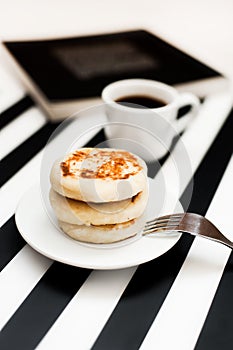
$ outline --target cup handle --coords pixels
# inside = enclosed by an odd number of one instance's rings
[[[190,105],[191,105],[191,110],[185,115],[181,118],[176,120],[176,122],[175,123],[177,132],[180,133],[185,129],[188,123],[192,120],[194,116],[196,116],[199,109],[200,104],[199,100],[194,94],[190,93],[181,93],[177,99],[177,101],[178,109],[185,106]]]

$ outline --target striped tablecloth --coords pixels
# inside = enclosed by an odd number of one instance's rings
[[[18,202],[25,191],[33,184],[39,181],[40,164],[44,145],[56,126],[49,123],[39,109],[4,70],[0,70],[0,143],[1,165],[0,180],[1,184],[0,203],[0,349],[100,349],[155,349],[159,350],[220,349],[233,349],[233,259],[228,248],[209,241],[184,235],[173,248],[161,257],[142,265],[120,270],[108,271],[101,271],[78,268],[52,261],[36,252],[23,241],[15,224],[14,215]],[[189,211],[205,215],[210,219],[225,233],[233,238],[232,205],[232,180],[233,176],[232,141],[233,120],[229,93],[223,92],[206,98],[198,116],[181,138],[190,156],[194,177],[194,189]],[[169,158],[163,165],[165,174],[169,174],[170,164]],[[188,181],[183,189],[181,200],[184,200],[188,185]]]

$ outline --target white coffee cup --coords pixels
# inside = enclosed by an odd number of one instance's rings
[[[180,93],[174,88],[166,84],[156,81],[144,79],[128,79],[112,83],[105,87],[102,92],[102,99],[105,104],[105,109],[110,125],[105,128],[105,132],[109,141],[110,147],[119,148],[124,148],[139,155],[147,161],[151,161],[162,157],[169,151],[173,138],[184,130],[188,124],[197,113],[199,108],[199,101],[197,97],[190,93]],[[164,106],[157,108],[135,108],[138,106],[115,102],[118,100],[130,96],[144,96],[163,101]],[[190,111],[180,119],[177,119],[177,114],[179,109],[188,105],[191,107]]]

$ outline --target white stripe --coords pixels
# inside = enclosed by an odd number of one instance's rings
[[[195,345],[207,315],[221,278],[225,266],[232,250],[219,244],[200,238],[196,238],[180,271],[174,283],[158,314],[140,348],[141,350],[156,349],[165,350],[169,349],[178,350],[186,350],[193,349]],[[207,213],[208,219],[213,221],[219,229],[233,241],[232,201],[233,157],[223,177]]]
[[[0,159],[4,157],[20,145],[23,141],[27,140],[30,136],[42,127],[46,122],[46,118],[37,107],[32,107],[10,123],[1,131],[0,144]]]
[[[107,272],[97,271],[93,273],[94,282],[93,284],[91,274],[89,282],[85,282],[82,288],[60,316],[43,339],[39,346],[39,350],[54,348],[63,349],[65,344],[69,344],[69,349],[77,348],[81,350],[88,349],[92,346],[114,309],[121,295],[123,290],[115,290],[115,281],[116,277],[115,272]],[[220,114],[211,125],[209,130],[205,133],[200,133],[199,141],[201,144],[203,138],[203,144],[205,147],[199,155],[200,161],[216,134],[219,128],[230,108],[229,97],[220,96],[220,104],[228,102],[228,109],[224,111],[225,113]],[[189,130],[189,137],[185,138],[184,142],[190,153],[190,158],[195,160],[192,165],[194,172],[199,164],[193,153],[197,150],[194,146],[196,143],[196,135]],[[118,273],[119,284],[123,278],[125,287],[131,278],[131,274],[126,282],[125,280],[125,270],[116,272]],[[203,120],[201,116],[198,117],[199,129],[209,124],[209,118]],[[170,170],[174,168],[172,162],[168,161],[166,165],[166,174],[171,174]],[[210,98],[209,105],[211,106],[216,103],[216,99]],[[108,276],[108,283],[103,283],[103,276]],[[102,294],[104,297],[107,289],[108,296],[106,300],[101,298]],[[110,288],[112,284],[114,288]],[[219,118],[222,121],[219,123]],[[186,186],[189,179],[187,179]],[[91,310],[94,310],[92,314]]]
[[[41,152],[29,162],[13,177],[1,188],[0,201],[5,205],[1,208],[0,217],[0,223],[3,224],[14,212],[21,195],[32,185],[32,182],[39,182],[40,163],[42,158],[42,152]],[[95,329],[95,334],[92,338],[92,343],[96,339],[94,339],[101,330],[108,317],[111,313],[123,290],[118,288],[116,294],[112,293],[115,291],[110,288],[111,283],[114,283],[114,279],[108,278],[109,289],[109,297],[105,312]],[[11,276],[9,273],[9,281],[14,279],[20,271],[23,271],[24,275],[27,276],[33,268],[29,262],[26,267],[24,261],[30,261],[30,255],[25,248],[17,255],[19,256],[22,254],[23,259],[21,259],[15,265],[13,259],[1,273],[0,276],[13,266]],[[43,267],[43,263],[40,264],[40,259],[44,259],[41,255],[37,254],[37,264],[42,266],[42,270],[39,271],[39,273],[35,272],[34,279],[29,282],[26,289],[22,284],[18,284],[17,288],[14,291],[14,299],[17,300],[17,306],[21,303],[28,294],[28,292],[36,283],[40,277],[47,270],[48,266]],[[208,147],[227,115],[219,114],[218,124],[210,125],[205,136],[209,142]],[[2,325],[8,320],[16,308],[14,306],[13,308],[5,309]],[[91,282],[88,286],[84,284],[83,288],[84,294],[93,296],[92,291]],[[105,295],[104,292],[106,288],[105,284],[100,283],[100,285],[95,287],[99,290],[99,295]],[[63,333],[63,337],[67,339],[70,337],[68,323],[68,321]],[[50,335],[45,337],[44,342],[53,342],[53,332],[51,331]],[[86,335],[79,333],[80,337],[79,341],[81,343],[85,342]],[[195,142],[195,138],[190,136],[190,143]],[[80,129],[85,129],[85,123],[80,125]],[[11,282],[7,283],[8,275],[7,273],[5,283],[9,286]],[[59,135],[53,142],[56,140],[59,142],[61,135]],[[70,308],[69,307],[66,316],[69,320],[69,312]],[[97,280],[98,282],[98,274],[101,272],[95,272]],[[84,311],[84,309],[81,305],[77,306]],[[201,127],[206,124],[201,121]],[[74,303],[78,302],[79,298],[75,299]],[[203,147],[203,154],[206,150]],[[12,302],[12,297],[8,299]],[[128,276],[128,281],[130,280],[130,276]],[[220,103],[222,103],[222,99],[220,99]],[[118,273],[123,273],[123,270]],[[57,326],[55,322],[54,327]],[[120,276],[118,281],[121,280]],[[122,283],[124,284],[124,278]],[[61,316],[63,318],[63,312]],[[193,168],[195,169],[195,164]],[[121,286],[123,285],[119,282]]]
[[[221,126],[230,110],[231,106],[231,97],[228,93],[211,96],[205,100],[206,101],[198,116],[190,128],[185,133],[182,138],[184,144],[190,157],[193,173],[198,166]],[[1,188],[0,197],[0,203],[4,203],[0,211],[0,228],[14,213],[17,205],[24,192],[35,182],[39,182],[40,165],[43,151],[41,151]],[[174,171],[174,165],[169,158],[168,161],[163,165],[164,173],[174,174],[174,177],[172,176],[167,177],[168,184],[171,188],[175,177]],[[177,146],[174,151],[179,150]],[[81,125],[85,128],[85,123]],[[197,140],[197,136],[198,134],[198,143]]]
[[[7,265],[0,273],[0,329],[2,328],[23,301],[34,287],[39,280],[51,265],[52,261],[46,258],[26,245]],[[3,186],[0,196],[0,202],[5,204],[1,207],[2,223],[6,222],[9,217],[13,214],[21,196],[32,184],[32,182],[38,183],[39,181],[40,167],[43,151],[42,151],[26,165],[9,181]],[[65,133],[70,133],[69,126],[64,132],[56,137],[52,142],[55,148],[61,141]],[[77,146],[80,147],[87,142],[95,135],[96,129],[94,133],[90,133],[81,139]],[[80,131],[85,130],[87,125],[83,122],[79,129]],[[72,130],[72,125],[70,127]]]
[[[228,93],[221,93],[210,96],[206,99],[197,117],[194,118],[191,125],[184,134],[181,139],[181,140],[189,156],[192,169],[194,173],[204,157],[206,152],[216,136],[225,118],[224,118],[230,111],[232,107],[232,92]],[[173,163],[173,159],[180,159],[179,155],[180,153],[180,143],[178,143],[172,152],[173,156],[168,158],[163,167],[164,174],[169,174],[165,179],[167,188],[170,188],[171,191],[175,191],[179,190],[179,194],[174,194],[176,198],[183,193],[189,180],[188,178],[184,179],[183,183],[180,183],[180,186],[176,186],[178,182],[177,178],[180,174],[177,173],[176,164]]]
[[[5,184],[2,187],[0,193],[0,201],[1,205],[0,214],[0,227],[13,215],[15,211],[20,199],[25,192],[31,186],[35,183],[39,183],[40,169],[40,165],[42,157],[42,150],[16,174]]]
[[[24,299],[30,292],[49,267],[51,265],[52,261],[46,258],[39,254],[27,245],[26,245],[2,271],[0,275],[0,331],[2,328],[9,319],[20,305]]]
[[[25,94],[24,90],[18,82],[6,71],[5,67],[3,67],[0,63],[0,112],[2,112],[21,99]]]
[[[47,337],[42,340],[37,349],[63,349],[67,348],[71,350],[74,349],[90,349],[98,335],[100,330],[106,322],[113,309],[116,305],[134,273],[137,267],[122,270],[108,271],[93,271],[87,280],[69,304],[59,319],[49,331]]]
[[[20,199],[25,192],[35,183],[39,184],[40,180],[40,171],[41,163],[43,155],[43,149],[34,157],[12,177],[7,183],[2,186],[0,194],[0,203],[4,203],[4,205],[1,205],[0,216],[0,227],[13,215],[15,211]],[[70,133],[74,133],[76,131],[72,129],[72,125],[70,125],[50,143],[56,148],[62,145],[62,139],[67,137],[66,135]],[[77,147],[80,147],[87,142],[93,137],[96,132],[96,129],[94,132],[86,134],[82,138],[78,144],[77,142]],[[83,120],[79,125],[76,121],[76,126],[81,133],[87,129],[87,123]]]

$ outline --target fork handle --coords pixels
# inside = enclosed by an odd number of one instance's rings
[[[219,243],[224,245],[232,249],[233,249],[233,242],[226,238],[212,222],[200,215],[195,213],[185,213],[180,223],[176,229],[182,232],[186,232],[196,236],[202,237]]]

